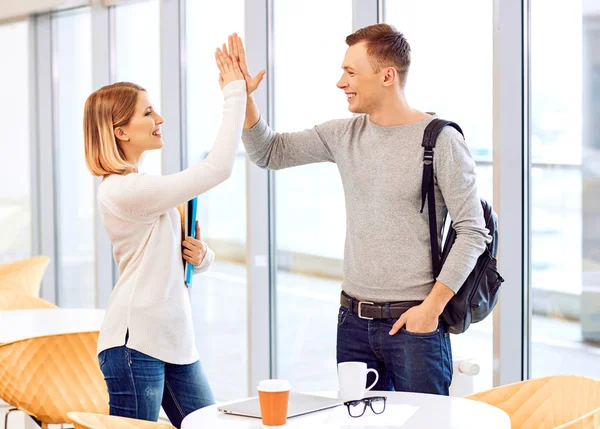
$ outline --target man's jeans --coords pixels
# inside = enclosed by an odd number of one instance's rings
[[[397,319],[381,319],[367,320],[359,318],[356,313],[350,314],[350,310],[344,307],[340,307],[338,318],[337,349],[337,363],[351,361],[365,362],[368,367],[379,371],[379,380],[372,390],[415,392],[448,395],[452,376],[452,358],[449,334],[445,330],[441,320],[435,332],[421,334],[408,332],[404,327],[393,336],[388,334]],[[374,382],[374,375],[370,375],[367,381],[367,386]]]
[[[113,415],[152,421],[157,421],[161,405],[174,426],[180,428],[182,419],[191,412],[215,403],[213,395],[199,361],[188,365],[178,365],[166,363],[124,346],[105,350],[98,355],[99,363],[108,387],[110,414]]]

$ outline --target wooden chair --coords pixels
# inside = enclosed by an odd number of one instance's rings
[[[0,266],[0,291],[7,290],[15,290],[34,297],[39,297],[39,293],[41,281],[47,266],[49,262],[49,258],[45,256],[36,256],[29,258],[1,265]]]

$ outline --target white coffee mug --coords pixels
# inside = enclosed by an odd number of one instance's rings
[[[368,391],[374,387],[378,380],[379,376],[378,372],[374,369],[367,369],[367,364],[362,362],[344,362],[338,364],[338,374],[340,398],[345,401],[363,399],[366,391]],[[367,388],[365,389],[368,372],[373,372],[375,375],[375,381]]]

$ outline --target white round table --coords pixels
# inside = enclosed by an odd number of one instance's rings
[[[81,332],[99,331],[102,322],[105,314],[105,310],[97,309],[64,309],[58,308],[56,309],[12,310],[4,311],[0,311],[0,344],[19,340],[29,338],[51,335]]]
[[[374,415],[369,407],[361,418],[353,418],[348,415],[347,408],[343,405],[335,408],[288,419],[286,428],[308,428],[312,429],[323,428],[349,429],[354,428],[368,428],[437,429],[510,429],[511,425],[509,416],[499,408],[484,403],[457,397],[449,397],[434,395],[399,392],[368,392],[368,396],[387,396],[387,403],[385,412],[379,415]],[[262,423],[260,419],[248,418],[220,413],[214,405],[193,412],[184,418],[181,429],[221,428],[234,429],[262,429]],[[330,397],[329,393],[318,393]]]

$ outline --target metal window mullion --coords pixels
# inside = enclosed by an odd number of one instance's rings
[[[32,143],[32,180],[34,231],[35,252],[50,257],[50,263],[45,271],[40,294],[46,300],[56,303],[57,299],[58,269],[58,247],[56,205],[55,154],[54,146],[55,138],[55,111],[54,107],[55,83],[52,24],[50,14],[45,14],[31,18],[32,26],[31,32],[32,38],[32,93],[31,103]]]
[[[39,70],[37,56],[37,18],[31,15],[28,20],[29,77],[29,118],[31,126],[29,130],[30,136],[30,174],[31,192],[30,196],[31,206],[32,243],[32,254],[42,254],[41,245],[40,204],[39,173],[39,135],[38,112],[38,85],[37,78]]]
[[[93,91],[114,81],[114,71],[111,60],[111,54],[115,47],[110,45],[113,40],[111,33],[111,10],[97,3],[91,7],[92,37],[92,81]],[[95,272],[96,294],[96,308],[106,308],[113,286],[113,261],[111,244],[102,224],[97,204],[95,204],[94,217],[95,245]],[[94,183],[95,203],[98,187],[103,179],[95,176]]]
[[[361,28],[381,22],[384,17],[383,10],[384,12],[384,4],[383,0],[353,0],[352,3],[352,21],[353,19],[352,28],[354,32]]]
[[[275,238],[274,199],[274,174],[259,168],[246,159],[247,229],[247,277],[248,394],[252,395],[260,379],[270,378],[276,374],[276,320],[276,301],[275,297],[277,264],[275,256],[276,242]],[[272,0],[245,0],[245,45],[251,74],[263,69],[268,72],[263,83],[256,92],[252,95],[260,111],[267,120],[272,124],[272,78],[273,4]]]
[[[527,61],[528,26],[526,9],[522,0],[494,0],[494,130],[493,153],[494,207],[498,214],[499,222],[498,252],[499,270],[506,281],[501,289],[500,300],[494,312],[493,354],[494,358],[494,385],[501,385],[522,380],[526,375],[526,363],[528,359],[528,332],[529,306],[527,288],[529,273],[529,230],[527,221],[529,205],[528,179],[530,170],[527,146],[528,142],[527,123],[528,84]]]
[[[186,140],[184,124],[184,105],[183,94],[185,90],[183,68],[185,58],[184,54],[185,6],[185,0],[160,0],[160,33],[161,83],[161,108],[165,123],[169,125],[163,128],[164,142],[164,147],[162,151],[162,171],[164,175],[178,172],[187,167],[187,157]]]

